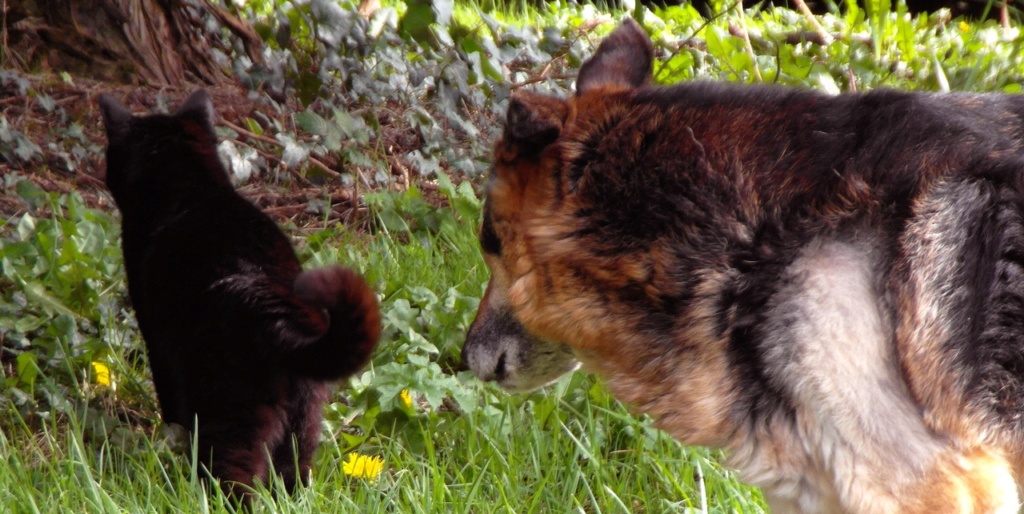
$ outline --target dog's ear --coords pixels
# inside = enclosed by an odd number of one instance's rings
[[[205,90],[200,89],[188,97],[179,108],[174,115],[180,118],[190,118],[199,122],[212,133],[215,120],[215,114],[212,102],[209,96]]]
[[[627,19],[601,43],[594,55],[581,66],[576,85],[577,96],[600,88],[631,89],[639,87],[647,83],[651,78],[654,50],[650,39],[640,26],[633,19]]]
[[[131,112],[112,95],[108,93],[103,93],[97,99],[108,139],[108,144],[113,145],[117,145],[127,137],[130,127],[132,116]]]
[[[505,129],[505,145],[512,155],[507,157],[516,158],[531,156],[538,157],[541,151],[552,143],[559,137],[568,114],[569,108],[564,100],[527,92],[519,92],[510,97]]]

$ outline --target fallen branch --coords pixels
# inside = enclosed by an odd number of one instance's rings
[[[252,139],[282,148],[285,147],[284,143],[269,137],[256,134],[238,125],[222,119],[222,123],[241,135],[247,138]],[[336,179],[340,178],[341,174],[311,155],[306,158],[310,163],[329,176]],[[280,162],[280,158],[250,145],[245,145],[252,148],[265,157]],[[303,177],[300,179],[309,185],[308,180]],[[289,170],[297,177],[299,177],[295,171]],[[244,142],[235,140],[239,143],[244,144]]]

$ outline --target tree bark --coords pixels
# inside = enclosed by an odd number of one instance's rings
[[[0,58],[0,67],[15,67],[26,71],[42,68],[49,68],[99,80],[176,87],[188,82],[216,85],[233,81],[227,56],[234,53],[222,36],[221,29],[225,29],[241,41],[247,54],[255,63],[261,60],[262,42],[249,25],[209,0],[0,0],[4,6],[3,33],[3,54]]]

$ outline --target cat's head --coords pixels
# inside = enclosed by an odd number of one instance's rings
[[[123,211],[127,203],[153,201],[153,195],[172,187],[184,184],[230,184],[227,175],[217,155],[214,127],[215,113],[209,95],[202,89],[187,98],[174,114],[158,114],[135,116],[111,94],[100,94],[98,102],[108,138],[106,182],[119,206]]]

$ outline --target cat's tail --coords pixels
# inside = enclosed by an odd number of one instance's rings
[[[288,365],[297,374],[329,380],[339,379],[352,375],[365,365],[378,341],[381,330],[380,316],[375,293],[361,276],[352,270],[338,266],[304,270],[295,280],[293,288],[295,296],[309,307],[326,311],[329,325],[325,333],[318,340],[295,349],[287,354]]]

